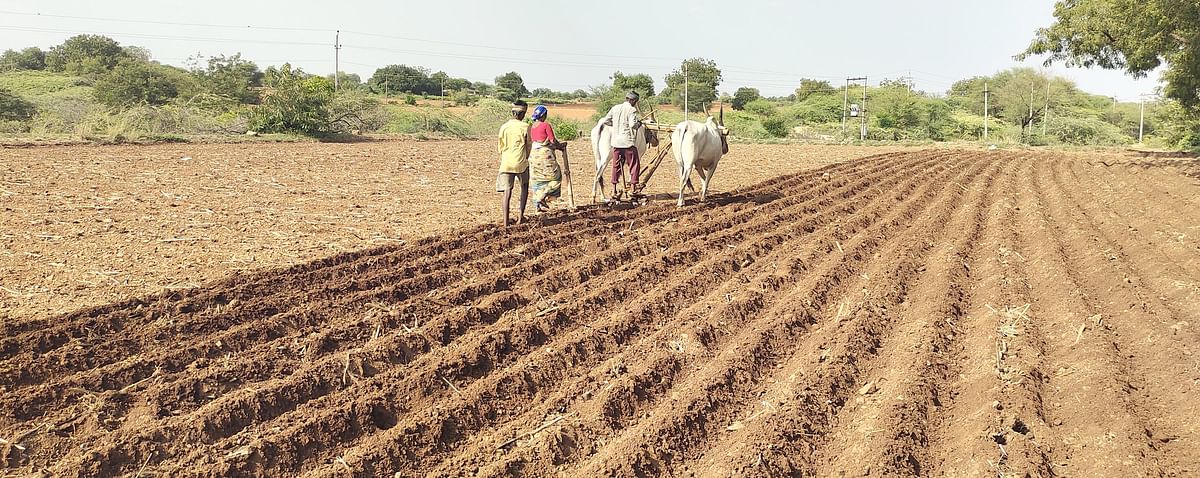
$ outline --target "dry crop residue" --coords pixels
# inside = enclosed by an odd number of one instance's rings
[[[552,214],[507,233],[485,225],[401,246],[386,246],[47,319],[4,325],[0,353],[0,457],[11,472],[70,476],[636,476],[771,476],[1194,476],[1200,472],[1200,332],[1200,213],[1195,180],[1172,173],[1146,174],[1142,167],[1026,152],[929,151],[880,155],[770,180],[679,209],[662,203],[632,210],[591,209],[577,215]]]

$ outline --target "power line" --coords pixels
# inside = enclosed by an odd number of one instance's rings
[[[0,25],[5,30],[41,33],[91,34],[95,35],[118,36],[148,39],[206,42],[248,43],[274,44],[304,46],[327,46],[327,43],[313,42],[303,42],[272,40],[235,39],[227,38],[181,36],[114,32],[87,31],[41,28],[5,25]]]
[[[0,14],[53,18],[93,21],[103,21],[142,24],[150,24],[176,26],[185,26],[219,28],[236,29],[251,29],[285,31],[331,32],[331,29],[302,28],[294,27],[257,26],[249,25],[231,25],[196,23],[143,20],[75,16],[69,15],[47,14],[36,12],[20,12],[0,10]]]

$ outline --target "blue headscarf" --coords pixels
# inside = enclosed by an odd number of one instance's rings
[[[545,119],[548,113],[548,111],[546,107],[542,105],[539,105],[534,108],[532,115],[532,119],[536,121]]]

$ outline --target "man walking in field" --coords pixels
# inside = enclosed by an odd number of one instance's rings
[[[627,101],[613,106],[601,121],[605,124],[613,127],[611,139],[611,145],[613,149],[611,183],[613,187],[614,197],[620,197],[616,192],[622,175],[622,167],[628,163],[630,179],[630,190],[631,196],[636,195],[639,191],[640,158],[636,147],[636,129],[641,126],[636,106],[639,100],[639,94],[631,90],[626,96]]]
[[[503,192],[502,206],[503,224],[506,229],[509,225],[509,210],[514,182],[520,182],[519,217],[516,222],[521,225],[525,219],[524,213],[528,200],[530,176],[529,171],[529,159],[531,150],[530,127],[524,120],[528,107],[525,101],[517,99],[513,104],[511,110],[512,118],[501,126],[498,137],[498,151],[500,155],[500,164],[496,187],[498,192]]]

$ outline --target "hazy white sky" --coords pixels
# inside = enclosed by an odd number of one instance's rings
[[[0,0],[0,50],[36,45],[46,49],[77,33],[103,33],[125,44],[146,47],[160,62],[181,65],[188,56],[241,53],[263,67],[288,61],[314,74],[334,71],[334,30],[341,29],[342,69],[368,78],[378,66],[401,63],[445,71],[453,76],[490,82],[505,71],[519,71],[529,88],[576,89],[606,83],[611,72],[650,73],[661,90],[664,76],[688,56],[715,59],[725,78],[719,89],[731,93],[741,86],[757,86],[766,95],[787,95],[802,77],[825,79],[837,85],[848,76],[868,76],[871,85],[883,78],[913,77],[919,89],[943,92],[957,79],[992,73],[1019,64],[1011,58],[1028,44],[1035,30],[1052,22],[1053,0],[817,1],[741,0],[635,1],[631,0],[508,2],[481,0],[319,2],[307,0],[278,1],[66,0]],[[1157,87],[1157,74],[1139,81],[1115,71],[1070,69],[1055,65],[1051,71],[1076,81],[1084,90],[1132,101]],[[1039,59],[1024,64],[1040,67]]]

